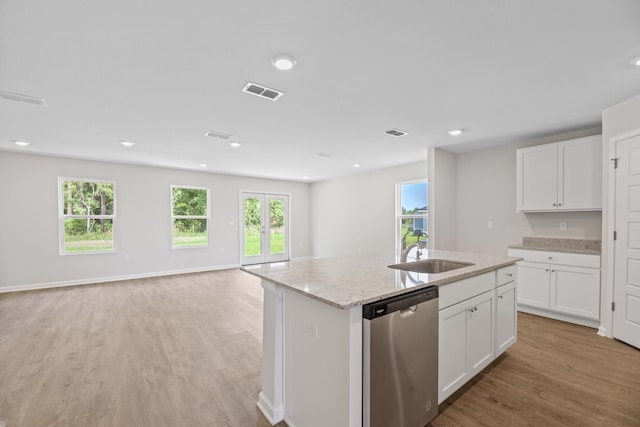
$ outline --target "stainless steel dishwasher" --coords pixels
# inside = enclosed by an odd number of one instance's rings
[[[422,427],[438,414],[438,289],[435,285],[415,291],[369,304],[363,306],[363,426],[368,427],[386,427],[390,426],[407,427]]]

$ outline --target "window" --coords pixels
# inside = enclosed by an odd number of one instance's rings
[[[208,242],[209,197],[209,190],[205,188],[176,186],[171,186],[172,200],[172,248],[207,246]]]
[[[65,178],[58,178],[59,190],[60,254],[89,253],[107,252],[114,251],[115,189],[115,182],[87,179]]]
[[[421,247],[426,247],[428,236],[427,234],[428,230],[428,185],[426,181],[416,181],[400,183],[397,186],[397,233],[398,251],[401,254],[415,243],[419,242]]]

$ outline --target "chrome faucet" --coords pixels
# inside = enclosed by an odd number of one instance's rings
[[[401,256],[401,262],[407,262],[407,258],[410,251],[415,247],[417,247],[416,260],[420,260],[422,255],[422,249],[426,249],[426,244],[427,244],[426,240],[422,241],[421,242],[420,237],[424,236],[427,240],[429,237],[427,233],[423,231],[418,234],[417,241],[409,245],[402,251]]]

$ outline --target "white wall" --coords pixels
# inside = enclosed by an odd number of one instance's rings
[[[456,250],[456,244],[457,226],[456,221],[457,199],[456,195],[457,187],[457,155],[438,148],[432,148],[429,152],[428,160],[429,186],[429,210],[430,220],[429,231],[430,235],[429,248],[444,250]]]
[[[311,204],[311,240],[313,244],[312,254],[316,257],[323,257],[349,255],[356,253],[393,256],[395,252],[395,194],[397,182],[427,178],[427,164],[426,160],[396,167],[311,184],[310,196]]]
[[[610,153],[610,149],[616,150],[614,146],[609,142],[611,138],[640,128],[640,94],[634,97],[613,106],[603,111],[602,119],[603,123],[603,201],[604,205],[602,225],[602,241],[603,245],[602,262],[602,305],[603,309],[601,318],[602,322],[600,333],[612,338],[612,331],[611,327],[613,315],[610,309],[613,289],[613,274],[609,264],[613,259],[613,250],[610,246],[610,240],[613,229],[613,220],[614,212],[609,212],[609,173],[612,167],[609,159],[613,157]]]
[[[483,252],[506,256],[508,245],[521,243],[523,236],[597,239],[601,239],[601,220],[602,216],[600,212],[516,213],[516,149],[524,147],[543,144],[601,133],[598,127],[577,132],[567,133],[555,136],[458,154],[457,159],[457,186],[456,193],[457,201],[456,220],[457,224],[456,249],[460,251]],[[560,231],[560,222],[566,222],[569,227],[566,231]],[[488,221],[493,221],[494,229],[488,229]]]
[[[139,166],[11,153],[0,151],[0,193],[2,200],[0,211],[0,289],[35,287],[46,285],[86,283],[123,277],[135,277],[174,272],[196,271],[239,265],[239,190],[283,192],[291,195],[290,205],[292,258],[310,256],[309,214],[309,184]],[[59,256],[58,251],[58,176],[112,180],[116,182],[116,253]],[[171,184],[207,187],[211,189],[210,242],[208,248],[171,249],[170,188]],[[125,254],[130,255],[130,261],[124,261]]]

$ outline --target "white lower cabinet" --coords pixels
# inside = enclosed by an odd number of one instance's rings
[[[599,319],[600,313],[600,269],[565,266],[560,266],[552,265],[550,268],[551,277],[550,296],[549,307],[551,309],[578,316],[595,319]]]
[[[493,342],[493,316],[495,296],[495,291],[492,290],[442,310],[439,314],[439,403],[487,366],[494,359]]]
[[[518,264],[518,275],[519,279],[518,300],[520,303],[535,307],[544,308],[549,308],[549,301],[550,289],[549,285],[550,277],[549,266],[545,264],[522,261]]]
[[[501,286],[496,289],[496,323],[495,358],[501,354],[517,340],[517,283],[513,281],[505,285]]]
[[[518,265],[518,287],[517,300],[521,310],[590,326],[590,322],[600,320],[600,255],[564,253],[516,249],[511,249],[508,255],[525,258]]]

